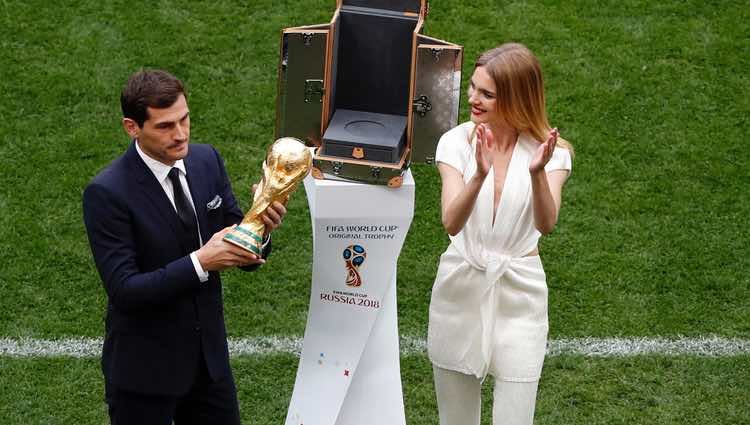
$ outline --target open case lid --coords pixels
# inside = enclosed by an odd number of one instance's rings
[[[421,10],[425,3],[425,0],[338,0],[338,4],[341,6],[386,10],[404,13],[411,13],[420,14]]]
[[[275,138],[286,137],[294,137],[304,141],[307,146],[320,145],[322,113],[324,108],[325,86],[324,88],[327,47],[329,38],[329,23],[304,27],[288,28],[282,31],[279,65],[276,127]]]
[[[420,34],[417,37],[417,51],[415,55],[415,72],[413,98],[413,105],[411,113],[411,135],[412,151],[411,162],[433,164],[437,144],[441,135],[457,125],[460,96],[461,73],[464,47]]]

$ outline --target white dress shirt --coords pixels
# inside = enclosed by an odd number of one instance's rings
[[[137,140],[136,141],[136,148],[137,152],[141,158],[154,175],[157,180],[161,185],[172,205],[176,210],[174,199],[174,191],[171,180],[167,177],[172,168],[177,168],[179,171],[179,178],[183,191],[191,205],[195,215],[195,205],[191,195],[186,177],[186,169],[183,160],[177,160],[173,166],[164,164],[150,157],[141,150]],[[209,275],[202,267],[197,258],[195,251],[190,254],[190,258],[194,266],[195,270],[200,282],[207,282]],[[200,233],[200,225],[196,217],[196,223],[198,226],[199,242],[200,246],[204,245]]]

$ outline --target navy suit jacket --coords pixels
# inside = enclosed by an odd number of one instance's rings
[[[129,391],[156,394],[182,394],[190,388],[198,371],[199,361],[204,361],[212,379],[217,380],[230,374],[220,278],[218,272],[210,272],[208,282],[200,283],[186,248],[181,241],[182,225],[176,212],[160,184],[137,153],[132,142],[127,151],[96,176],[86,188],[83,195],[84,219],[93,256],[108,297],[102,363],[106,385]],[[237,204],[220,155],[212,146],[191,144],[184,160],[190,192],[194,203],[203,242],[207,242],[215,232],[242,220],[243,215]],[[221,206],[210,211],[207,206],[217,195],[221,197]],[[271,251],[268,243],[264,256]]]

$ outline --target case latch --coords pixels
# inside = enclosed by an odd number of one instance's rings
[[[425,95],[421,95],[421,96],[413,100],[413,105],[414,111],[422,117],[424,117],[432,108],[429,98]]]
[[[332,161],[332,171],[334,175],[339,176],[341,173],[343,165],[343,163],[339,161]]]
[[[371,166],[371,173],[372,177],[376,179],[380,177],[381,173],[381,167]]]
[[[322,103],[323,97],[325,90],[323,86],[323,80],[317,79],[306,79],[305,82],[305,97],[304,99],[305,103],[310,103],[313,96],[318,96],[319,103]]]
[[[361,147],[355,147],[353,148],[352,157],[356,159],[360,159],[364,158],[365,154],[364,153],[364,149]]]
[[[443,49],[437,48],[432,48],[431,51],[432,57],[433,55],[433,59],[437,64],[440,60],[440,57],[443,51]]]

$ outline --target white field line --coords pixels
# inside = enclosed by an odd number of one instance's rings
[[[548,342],[547,352],[548,356],[579,355],[595,357],[621,357],[645,355],[723,357],[743,355],[750,355],[750,340],[712,336],[692,338],[683,337],[665,338],[583,338],[555,339]],[[87,358],[101,356],[102,338],[74,338],[51,340],[24,338],[0,338],[0,357],[64,357]],[[270,337],[229,338],[229,347],[231,356],[259,356],[277,354],[292,354],[299,357],[302,345],[302,339],[298,337]],[[423,338],[402,336],[400,350],[402,356],[426,355],[426,343]]]

